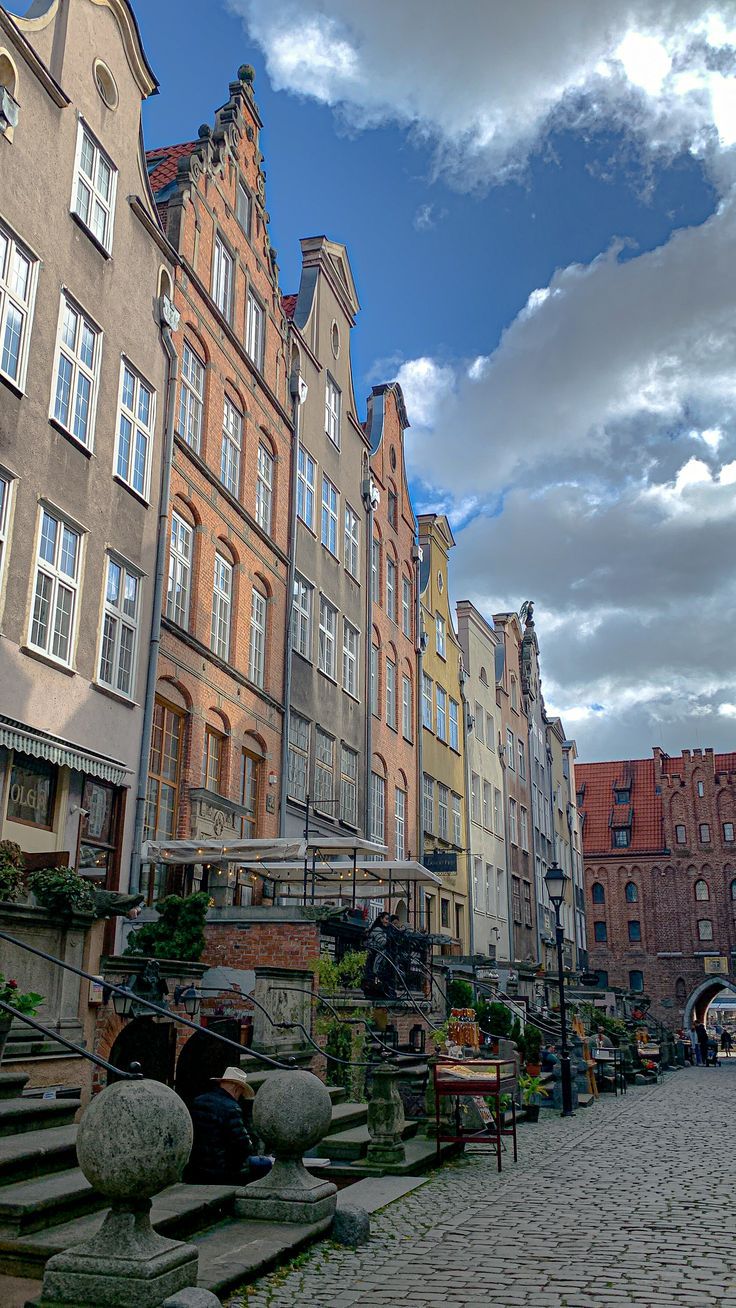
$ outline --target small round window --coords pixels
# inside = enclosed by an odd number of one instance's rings
[[[94,65],[94,76],[95,84],[100,95],[107,107],[111,109],[117,108],[119,97],[116,82],[110,70],[99,58]]]
[[[331,331],[331,346],[333,355],[336,359],[339,355],[340,343],[340,335],[338,326],[335,320],[333,321]]]
[[[440,593],[442,593],[444,589],[444,579],[441,570],[437,575],[437,583]]]

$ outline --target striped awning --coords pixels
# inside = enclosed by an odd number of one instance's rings
[[[109,782],[116,785],[124,785],[131,771],[123,762],[108,757],[22,723],[0,714],[0,745],[16,752],[33,756]]]

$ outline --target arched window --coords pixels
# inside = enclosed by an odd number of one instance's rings
[[[685,1001],[687,993],[686,984],[683,978],[679,977],[676,981],[675,988],[675,997],[678,1002],[682,1003]]]
[[[730,882],[730,892],[732,901],[736,901],[736,878]]]
[[[634,970],[629,972],[629,988],[635,992],[642,992],[644,988],[644,982],[643,973],[639,970]]]
[[[696,901],[707,901],[710,897],[709,888],[707,883],[704,879],[700,879],[695,882],[694,892]]]
[[[183,698],[171,687],[164,684],[161,690],[172,698],[163,700],[157,693],[155,702],[149,761],[147,803],[145,813],[144,839],[158,840],[173,838],[176,834],[178,818],[180,773],[183,750],[186,713]],[[175,698],[182,704],[170,702]]]
[[[625,898],[627,902],[632,903],[638,902],[639,897],[638,888],[634,882],[629,881],[626,885],[625,890]]]
[[[169,555],[169,567],[166,606],[166,617],[187,631],[190,626],[190,621],[196,526],[193,515],[186,504],[176,498],[172,510]]]
[[[14,62],[7,50],[3,49],[0,52],[0,86],[4,87],[12,101],[8,105],[8,112],[17,116],[18,111],[17,100],[18,93],[17,88],[17,70]],[[12,143],[14,126],[12,119],[5,116],[6,127],[0,131],[0,135],[5,136],[8,141]]]
[[[251,620],[249,646],[249,678],[256,685],[263,688],[265,679],[267,632],[267,622],[268,600],[261,587],[257,585],[252,588],[251,599]]]
[[[599,882],[594,882],[592,886],[592,902],[595,904],[601,904],[605,903],[605,890],[603,884]]]
[[[259,742],[255,737],[247,736],[241,750],[240,771],[240,802],[247,811],[241,818],[241,836],[245,839],[255,838],[258,834],[258,812],[262,781],[262,768],[263,764],[262,749]]]

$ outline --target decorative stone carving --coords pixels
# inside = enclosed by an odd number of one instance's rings
[[[302,1050],[308,1043],[299,1029],[279,1029],[278,1024],[298,1022],[311,1034],[312,1030],[312,1004],[313,974],[310,970],[264,967],[256,967],[255,999],[266,1008],[271,1021],[256,1005],[254,1015],[254,1046],[264,1052],[280,1054]]]

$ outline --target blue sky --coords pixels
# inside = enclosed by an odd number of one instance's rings
[[[684,744],[733,748],[736,689],[731,653],[736,635],[736,595],[731,563],[736,522],[736,274],[736,0],[629,0],[514,0],[463,0],[462,21],[442,0],[227,0],[137,0],[136,12],[162,91],[143,110],[147,146],[189,139],[212,117],[240,63],[253,63],[262,118],[268,204],[285,292],[299,285],[299,237],[324,232],[348,246],[362,307],[352,346],[359,404],[373,381],[400,377],[411,421],[408,458],[418,506],[442,507],[457,529],[453,589],[489,613],[535,598],[547,707],[560,713],[584,758],[645,756],[655,743],[675,754]]]

